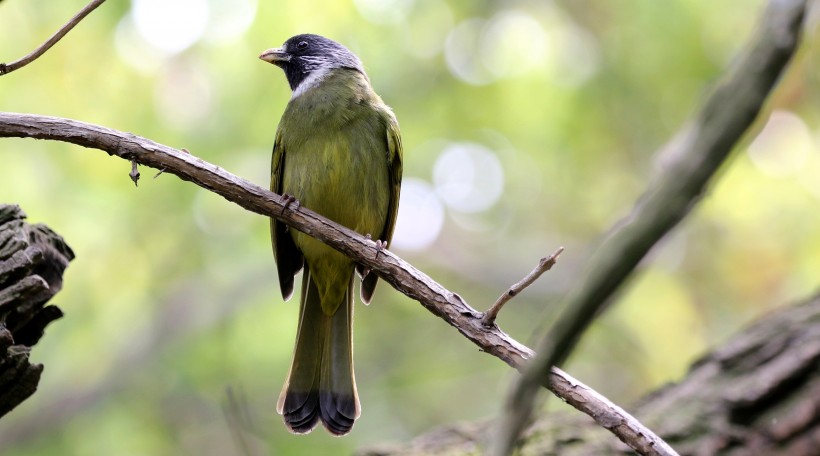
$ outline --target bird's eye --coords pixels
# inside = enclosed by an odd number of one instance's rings
[[[302,50],[306,49],[309,45],[310,44],[306,41],[300,41],[297,45],[297,49]]]

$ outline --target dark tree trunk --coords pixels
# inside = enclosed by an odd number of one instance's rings
[[[820,295],[798,305],[768,315],[692,365],[686,376],[679,383],[666,386],[650,394],[630,410],[640,420],[663,438],[682,455],[768,455],[799,456],[820,455]],[[616,455],[633,453],[608,432],[581,414],[560,412],[542,416],[528,429],[518,453],[524,455]],[[408,443],[361,450],[360,455],[481,454],[493,430],[491,421],[443,428],[419,437]]]
[[[35,392],[43,368],[42,364],[29,364],[30,348],[37,343],[42,336],[46,325],[62,316],[60,309],[55,306],[45,304],[61,289],[63,272],[74,255],[62,238],[44,225],[30,225],[24,221],[25,215],[17,205],[0,205],[0,416],[4,415]]]

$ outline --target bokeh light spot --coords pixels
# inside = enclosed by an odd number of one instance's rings
[[[456,77],[470,84],[481,85],[491,82],[493,78],[482,64],[480,42],[481,34],[486,21],[474,18],[462,21],[451,30],[445,42],[445,61],[451,73]]]
[[[207,0],[176,0],[172,1],[156,0],[134,0],[132,8],[133,20],[137,31],[146,42],[159,49],[168,53],[177,53],[186,49],[198,41],[205,32],[209,17],[209,5]]]
[[[473,213],[482,211],[487,209],[497,202],[502,192],[504,185],[504,175],[502,166],[496,154],[481,144],[466,142],[449,144],[438,158],[434,166],[433,177],[436,191],[447,206],[455,210],[466,213]]]
[[[552,77],[557,84],[572,87],[579,86],[588,80],[599,70],[600,60],[598,46],[593,37],[586,29],[577,26],[572,25],[563,27],[559,39],[552,33],[551,47],[556,53],[556,65],[553,71]]]
[[[771,176],[787,176],[799,171],[806,161],[813,146],[813,141],[808,127],[801,118],[790,112],[779,110],[772,113],[768,122],[748,148],[748,152],[754,164],[763,172]]]
[[[500,79],[516,77],[535,72],[543,73],[557,83],[566,86],[577,86],[587,80],[598,70],[599,62],[597,47],[590,33],[573,22],[571,18],[555,7],[547,7],[537,16],[518,10],[510,10],[499,12],[489,19],[471,18],[462,21],[451,30],[445,41],[445,60],[450,71],[455,77],[474,85],[484,85]]]
[[[444,221],[444,208],[430,184],[420,179],[410,177],[403,180],[400,201],[400,209],[392,242],[392,246],[404,250],[420,250],[428,247],[433,244],[442,230]]]
[[[513,10],[500,13],[493,17],[484,30],[481,38],[482,46],[481,57],[484,65],[488,71],[498,77],[513,76],[525,73],[538,66],[543,64],[547,58],[547,35],[544,29],[536,19],[525,13]]]
[[[148,44],[137,31],[131,14],[127,14],[120,21],[117,26],[115,33],[115,48],[120,59],[134,69],[143,74],[150,75],[154,73],[159,67],[165,56],[164,52]]]
[[[237,37],[245,33],[252,23],[256,15],[257,7],[257,0],[209,0],[210,17],[210,21],[208,25],[206,39],[211,42],[217,42],[229,40]]]

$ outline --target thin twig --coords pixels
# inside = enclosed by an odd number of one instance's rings
[[[129,175],[130,178],[137,187],[140,176],[140,173],[138,169],[138,165],[137,161],[133,160],[132,159],[131,164],[132,166]]]
[[[25,66],[38,58],[59,41],[73,28],[91,12],[103,3],[106,0],[92,0],[70,20],[45,42],[29,54],[18,60],[8,64],[0,63],[0,75],[4,75],[21,68]]]
[[[679,139],[671,146],[675,160],[650,184],[629,215],[613,227],[568,295],[562,308],[568,309],[540,340],[536,348],[537,356],[517,380],[508,400],[491,455],[505,456],[511,453],[520,434],[529,421],[535,395],[555,366],[560,366],[567,358],[588,326],[603,310],[612,296],[627,279],[651,248],[683,219],[704,193],[711,179],[761,112],[765,101],[784,72],[800,41],[807,0],[772,0],[766,8],[751,44],[717,84],[696,117],[674,137]]]
[[[482,323],[483,314],[471,307],[456,294],[446,289],[422,272],[387,250],[378,250],[375,242],[355,232],[322,217],[306,208],[284,211],[285,200],[280,196],[189,154],[132,134],[74,120],[35,115],[0,112],[0,137],[21,137],[62,141],[105,151],[109,154],[175,175],[222,196],[248,210],[268,217],[272,217],[333,247],[364,265],[404,294],[418,301],[428,310],[444,320],[485,352],[500,359],[520,372],[535,353],[505,333],[495,325],[487,329]],[[592,390],[556,368],[544,383],[545,387],[589,416],[636,450],[661,440],[630,415],[594,394],[586,393]],[[628,426],[610,427],[612,416],[618,417],[619,422],[632,423]],[[598,410],[608,410],[607,414],[601,414]]]
[[[534,282],[545,272],[549,270],[555,265],[560,254],[564,251],[564,247],[559,247],[552,255],[540,259],[539,264],[526,276],[503,293],[491,307],[485,313],[482,319],[482,323],[485,327],[489,327],[493,325],[499,312],[506,303]]]

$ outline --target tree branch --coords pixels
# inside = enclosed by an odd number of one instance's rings
[[[375,242],[355,232],[324,218],[304,207],[285,209],[280,196],[202,160],[185,151],[175,149],[132,134],[74,120],[29,114],[0,113],[0,137],[16,137],[55,140],[101,150],[129,161],[133,161],[177,176],[209,190],[250,211],[269,217],[274,217],[292,227],[328,244],[366,266],[402,293],[418,301],[427,309],[447,322],[483,351],[500,359],[515,369],[521,370],[527,360],[533,357],[534,352],[499,329],[495,324],[488,328],[482,324],[483,313],[472,308],[458,295],[446,289],[422,272],[389,251],[377,249]],[[546,386],[556,395],[575,406],[638,450],[655,435],[621,409],[562,371],[556,369],[550,374],[553,380]],[[630,423],[630,426],[612,426],[613,422]]]
[[[93,0],[81,10],[65,24],[53,35],[41,45],[29,54],[20,59],[8,64],[0,63],[0,75],[4,75],[21,68],[27,65],[41,56],[60,40],[73,28],[90,13],[106,0]]]
[[[526,276],[521,280],[512,286],[498,298],[494,304],[487,310],[482,319],[482,322],[485,327],[493,326],[498,314],[506,303],[537,280],[543,273],[549,270],[555,265],[560,254],[564,251],[564,247],[559,247],[551,256],[541,258],[538,265]]]
[[[710,180],[724,162],[736,144],[758,116],[766,99],[785,69],[799,44],[806,5],[806,0],[772,0],[766,8],[753,43],[719,83],[692,123],[684,127],[666,151],[674,160],[649,187],[628,216],[612,229],[565,300],[567,310],[539,342],[536,349],[537,355],[517,380],[504,413],[503,423],[493,454],[508,455],[528,420],[539,385],[543,385],[551,368],[563,364],[586,329],[653,246],[688,214],[704,192]]]

